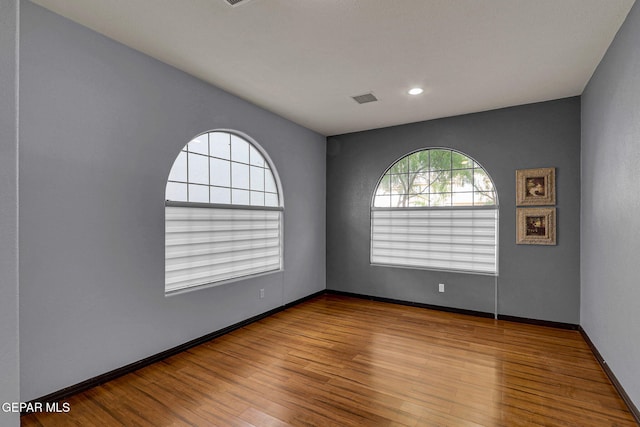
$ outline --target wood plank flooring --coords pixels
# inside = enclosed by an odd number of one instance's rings
[[[325,294],[173,357],[68,399],[70,413],[38,413],[21,417],[24,426],[411,426],[636,426],[634,420],[578,332],[487,319]]]

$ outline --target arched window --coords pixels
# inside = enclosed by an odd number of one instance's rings
[[[202,134],[188,142],[178,155],[171,169],[166,186],[165,219],[165,294],[180,293],[187,289],[218,285],[235,279],[282,270],[282,200],[277,174],[265,152],[254,142],[238,134],[225,131],[215,131]]]
[[[373,195],[371,211],[371,264],[380,265],[498,275],[497,257],[498,213],[497,193],[490,177],[484,168],[467,155],[450,149],[425,149],[408,154],[391,165],[380,178]]]

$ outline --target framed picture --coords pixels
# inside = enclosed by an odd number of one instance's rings
[[[537,169],[532,169],[516,170],[516,205],[522,206],[555,205],[556,201],[555,188],[555,168],[539,168]]]
[[[556,245],[556,207],[552,208],[517,208],[517,233],[516,244],[522,244],[545,245]]]

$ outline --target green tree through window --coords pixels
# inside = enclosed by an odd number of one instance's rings
[[[447,149],[424,149],[410,154],[400,159],[389,168],[380,181],[375,196],[374,207],[434,207],[496,205],[496,196],[491,179],[483,168],[469,157],[461,153]]]

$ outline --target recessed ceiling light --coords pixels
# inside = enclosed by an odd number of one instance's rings
[[[411,95],[418,95],[423,93],[424,91],[422,88],[416,87],[411,89],[407,92]]]

